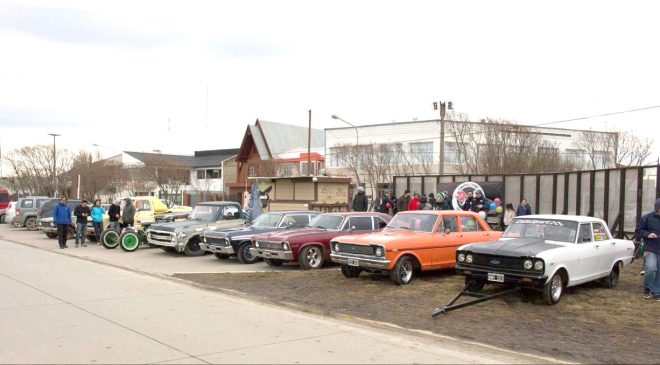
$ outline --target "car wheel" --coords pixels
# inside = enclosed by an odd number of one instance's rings
[[[101,237],[101,242],[103,246],[107,249],[112,249],[116,248],[119,244],[120,238],[119,232],[113,229],[107,229],[102,232]]]
[[[609,275],[608,276],[601,279],[601,283],[604,287],[609,288],[613,288],[617,286],[619,281],[620,266],[617,262],[613,267]]]
[[[313,269],[318,269],[322,267],[324,262],[324,258],[323,251],[319,246],[308,246],[303,249],[299,255],[299,263],[301,267],[306,270]]]
[[[38,229],[37,219],[34,217],[29,217],[25,222],[25,227],[30,231],[34,231]]]
[[[264,258],[265,263],[269,266],[275,267],[280,266],[285,262],[282,260],[266,258],[265,260]]]
[[[56,233],[45,233],[48,238],[53,239],[58,237],[58,234]]]
[[[253,255],[252,254],[250,250],[251,244],[250,242],[243,242],[243,243],[239,245],[237,255],[238,261],[244,264],[252,264],[257,262],[259,258]]]
[[[357,267],[353,267],[348,265],[341,265],[341,271],[343,275],[347,278],[356,278],[359,276],[362,271],[363,270]]]
[[[543,300],[546,304],[551,305],[557,304],[559,302],[564,291],[564,285],[563,280],[560,273],[555,273],[545,286],[544,285],[542,296],[543,296]]]
[[[4,224],[5,222],[5,214],[1,214],[3,215],[0,215],[0,224]]]
[[[215,253],[214,254],[214,255],[216,258],[224,260],[229,259],[230,255],[229,254]]]
[[[129,252],[133,252],[139,248],[140,241],[138,236],[135,232],[129,231],[124,231],[119,237],[120,246],[124,251]]]
[[[199,237],[194,237],[189,240],[184,248],[184,251],[183,251],[186,256],[201,256],[205,254],[205,251],[201,249],[200,245],[199,244]]]
[[[481,280],[477,280],[467,276],[465,278],[465,287],[466,285],[468,291],[474,292],[478,292],[482,290],[484,287],[486,283],[485,282]]]
[[[393,269],[390,273],[390,276],[396,285],[404,285],[409,283],[412,279],[414,271],[413,261],[407,256],[403,256],[398,260]]]

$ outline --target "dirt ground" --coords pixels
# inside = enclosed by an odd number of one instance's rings
[[[339,270],[302,271],[232,274],[194,274],[176,275],[180,278],[220,288],[232,289],[253,296],[277,302],[293,303],[319,313],[338,313],[378,321],[392,323],[406,328],[423,330],[518,351],[547,356],[571,362],[600,363],[660,363],[660,302],[642,299],[642,279],[640,275],[641,261],[623,269],[618,288],[606,289],[592,283],[569,289],[559,304],[552,306],[542,304],[540,295],[535,293],[515,294],[454,311],[445,316],[432,319],[431,314],[434,308],[445,304],[462,288],[463,278],[450,271],[423,273],[406,286],[395,286],[389,278],[362,273],[358,279],[345,279]],[[486,291],[494,290],[486,286]]]

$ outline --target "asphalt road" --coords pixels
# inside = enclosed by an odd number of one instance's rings
[[[177,272],[197,272],[213,268],[215,272],[232,271],[238,264],[223,262],[211,257],[188,258],[166,255],[153,249],[129,253],[92,246],[86,248],[59,250],[55,241],[45,239],[39,234],[0,225],[0,353],[0,363],[313,363],[527,363],[546,362],[539,358],[466,343],[447,338],[433,337],[365,325],[359,322],[337,320],[202,289],[169,279],[163,274]]]

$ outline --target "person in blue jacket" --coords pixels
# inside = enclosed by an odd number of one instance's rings
[[[91,216],[95,233],[95,237],[98,245],[100,245],[100,236],[103,230],[103,217],[105,210],[101,205],[101,200],[95,200],[93,208],[91,210]]]
[[[72,215],[70,207],[67,204],[68,199],[64,195],[60,199],[59,204],[56,205],[53,214],[53,222],[57,225],[58,235],[58,241],[60,249],[69,248],[66,244],[67,234],[68,229],[71,224],[71,215]]]
[[[656,199],[654,209],[656,210],[647,214],[642,217],[636,228],[635,233],[636,236],[643,239],[644,243],[644,256],[645,260],[644,271],[644,298],[660,301],[660,207],[660,199]]]

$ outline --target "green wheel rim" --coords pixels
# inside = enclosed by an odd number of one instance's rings
[[[117,232],[111,231],[106,233],[103,239],[103,242],[106,246],[111,247],[115,247],[118,245],[119,241],[119,235]]]
[[[131,233],[126,235],[125,235],[123,239],[122,244],[126,249],[131,250],[135,249],[139,244],[139,241],[137,235]]]

